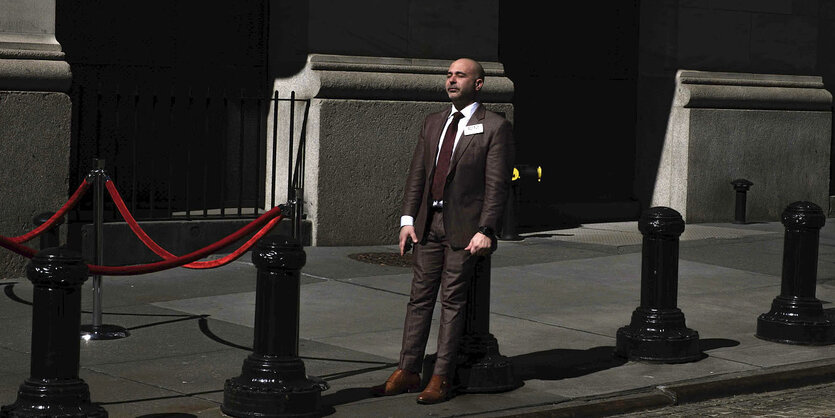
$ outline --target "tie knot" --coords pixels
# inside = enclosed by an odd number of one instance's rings
[[[453,115],[453,120],[456,121],[461,119],[462,117],[463,119],[463,114],[460,112],[455,112]]]

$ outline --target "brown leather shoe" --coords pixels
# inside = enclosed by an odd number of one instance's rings
[[[394,371],[384,384],[378,385],[371,388],[371,391],[374,396],[387,396],[400,394],[406,392],[418,392],[420,385],[420,378],[419,374],[404,370],[399,368]]]
[[[433,404],[443,402],[449,399],[451,394],[450,385],[446,377],[441,375],[433,375],[426,387],[417,398],[417,402],[421,404]]]

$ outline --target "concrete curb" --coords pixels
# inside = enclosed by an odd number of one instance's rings
[[[752,371],[739,372],[689,380],[675,383],[585,398],[580,398],[559,403],[501,412],[497,411],[492,417],[525,418],[601,417],[634,412],[739,395],[789,389],[835,381],[835,358],[825,360],[770,367]]]

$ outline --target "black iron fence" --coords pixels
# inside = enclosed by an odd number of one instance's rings
[[[90,89],[75,87],[71,93],[73,101],[73,123],[70,190],[74,190],[92,168],[94,159],[104,159],[106,170],[117,186],[130,210],[138,220],[171,220],[256,217],[266,208],[285,202],[284,196],[275,196],[279,183],[274,169],[267,173],[268,167],[276,167],[278,157],[284,154],[289,160],[287,178],[288,200],[293,199],[292,190],[303,187],[304,149],[309,100],[295,98],[295,93],[282,99],[277,91],[270,97],[252,96],[241,90],[237,92],[182,89],[161,93],[115,87]],[[83,201],[70,217],[71,223],[92,221],[92,201]],[[104,212],[107,220],[121,219],[111,202]],[[267,123],[271,110],[274,123],[270,133]],[[271,184],[272,194],[266,189]]]

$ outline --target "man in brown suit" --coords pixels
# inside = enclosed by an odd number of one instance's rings
[[[418,403],[437,403],[449,399],[451,379],[460,338],[464,332],[467,289],[473,274],[473,268],[480,257],[488,257],[496,247],[495,232],[499,225],[506,200],[512,171],[513,149],[512,126],[502,116],[486,110],[477,100],[485,78],[483,67],[474,60],[463,58],[452,62],[447,73],[446,88],[452,107],[426,117],[414,153],[405,187],[399,243],[402,254],[414,243],[414,271],[410,300],[407,306],[402,349],[398,368],[385,383],[372,389],[376,395],[391,395],[419,390],[419,375],[429,334],[433,310],[439,287],[441,295],[441,310],[436,363],[432,378],[417,399]]]

